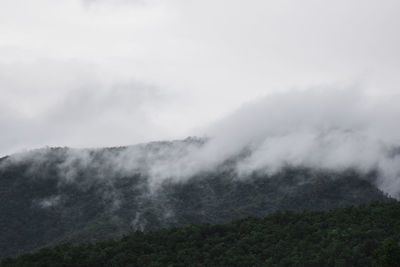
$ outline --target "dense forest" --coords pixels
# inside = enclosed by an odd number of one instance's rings
[[[143,167],[183,150],[189,145],[201,145],[201,141],[190,140],[151,143],[140,146],[89,150],[82,151],[65,148],[51,148],[34,151],[27,156],[21,155],[0,159],[0,258],[14,255],[65,242],[75,243],[100,241],[105,239],[118,238],[138,230],[146,232],[164,228],[203,223],[219,224],[246,217],[262,217],[278,210],[323,210],[376,201],[383,201],[389,198],[371,184],[377,175],[373,173],[361,175],[352,170],[334,172],[298,167],[288,167],[275,174],[253,173],[245,177],[237,175],[230,161],[213,170],[200,173],[181,182],[166,179],[154,190],[150,185],[149,177]],[[122,154],[129,150],[129,160],[134,156],[138,157],[142,169],[119,172],[124,166],[114,169],[110,167],[110,159],[117,157],[123,161]]]
[[[400,203],[394,200],[355,207],[338,208],[328,211],[292,211],[282,212],[278,211],[263,218],[247,218],[220,225],[202,224],[176,228],[163,229],[144,233],[139,231],[116,240],[101,241],[96,243],[85,243],[77,245],[64,244],[51,248],[44,248],[35,253],[21,255],[15,258],[7,258],[2,261],[1,267],[22,266],[213,266],[379,266],[400,266]]]

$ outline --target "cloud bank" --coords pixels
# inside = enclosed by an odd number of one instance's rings
[[[400,81],[398,73],[400,65],[400,37],[399,0],[336,0],[322,3],[314,0],[297,1],[293,0],[251,0],[245,3],[241,0],[204,0],[200,1],[182,0],[36,0],[2,0],[0,4],[0,127],[0,155],[47,145],[83,147],[130,144],[162,139],[179,139],[189,135],[202,135],[197,130],[212,121],[220,119],[246,102],[279,92],[291,92],[298,88],[308,88],[321,85],[343,85],[360,84],[368,90],[382,95],[398,92]]]
[[[309,90],[278,94],[245,104],[239,109],[228,116],[212,125],[205,130],[208,134],[206,138],[189,138],[181,141],[159,142],[105,150],[75,149],[66,151],[63,160],[58,166],[61,175],[67,183],[75,180],[78,170],[90,168],[96,173],[95,177],[104,181],[117,177],[131,176],[137,174],[148,176],[150,188],[154,191],[165,181],[184,182],[196,175],[214,171],[231,160],[239,178],[245,178],[254,172],[271,175],[276,173],[286,166],[303,167],[340,172],[350,169],[366,174],[372,171],[378,171],[377,187],[395,197],[400,198],[400,130],[396,124],[400,114],[400,109],[397,104],[400,99],[399,94],[388,97],[370,95],[360,88],[335,89],[328,90]],[[22,153],[10,158],[19,161],[35,156],[37,160],[41,158],[44,163],[46,159],[34,151],[30,154]],[[43,156],[48,152],[44,149]]]
[[[248,104],[208,128],[208,139],[205,144],[178,157],[172,157],[162,164],[153,165],[153,176],[157,179],[171,178],[180,181],[202,171],[211,171],[228,160],[243,154],[236,163],[237,174],[244,177],[253,172],[274,174],[286,166],[297,166],[336,171],[354,169],[362,173],[379,171],[378,187],[394,196],[399,197],[400,189],[400,130],[397,126],[397,121],[400,115],[400,109],[396,103],[400,100],[399,95],[382,96],[370,95],[365,90],[354,88],[325,90],[309,90],[273,95]]]
[[[400,115],[400,110],[396,104],[400,100],[398,94],[387,97],[368,95],[364,90],[348,88],[322,91],[318,90],[301,91],[294,93],[272,96],[244,106],[232,115],[211,128],[212,138],[205,150],[213,151],[214,155],[223,151],[220,160],[231,154],[237,153],[245,147],[250,148],[252,152],[250,156],[237,164],[238,171],[244,174],[254,171],[263,171],[269,173],[277,172],[286,165],[297,166],[302,166],[340,171],[352,168],[364,173],[374,170],[378,170],[380,174],[379,187],[397,197],[400,191],[399,181],[400,175],[400,131],[396,122]]]

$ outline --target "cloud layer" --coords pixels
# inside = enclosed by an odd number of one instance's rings
[[[397,105],[400,95],[392,95],[388,97],[370,95],[362,89],[352,88],[341,89],[332,88],[325,90],[310,90],[273,95],[247,104],[207,129],[209,139],[205,144],[178,157],[172,156],[163,164],[155,164],[151,167],[157,170],[155,179],[171,178],[180,181],[202,171],[212,171],[228,160],[241,155],[236,164],[238,174],[245,177],[254,172],[274,174],[286,166],[297,166],[336,171],[354,169],[362,173],[379,171],[378,187],[398,198],[400,191],[400,130],[397,126],[400,109]]]
[[[136,1],[124,0],[63,0],[55,2],[50,0],[5,0],[0,2],[0,101],[1,155],[45,145],[94,146],[129,144],[159,139],[181,138],[187,135],[204,135],[204,126],[225,116],[246,102],[279,92],[292,92],[312,87],[322,88],[329,87],[339,88],[356,84],[377,95],[393,94],[398,90],[400,83],[398,72],[400,65],[399,42],[400,20],[398,14],[400,3],[394,0],[350,1],[339,0],[326,3],[310,0],[299,2],[292,0],[266,1],[254,0],[244,3],[238,0],[171,1],[149,0]]]
[[[400,113],[400,109],[397,104],[400,99],[399,94],[388,97],[378,97],[367,94],[364,90],[355,88],[339,89],[335,88],[323,90],[310,90],[272,95],[247,104],[223,119],[205,129],[208,134],[206,139],[188,139],[181,141],[152,143],[115,149],[99,150],[66,150],[62,160],[58,167],[61,176],[68,182],[74,181],[80,169],[91,169],[95,177],[104,181],[115,178],[140,174],[149,177],[150,188],[154,191],[165,181],[183,182],[196,175],[215,171],[230,161],[239,178],[245,178],[254,173],[275,174],[287,166],[303,167],[340,172],[351,169],[365,175],[376,170],[378,174],[377,187],[395,197],[400,197],[400,130],[396,124]],[[48,160],[49,149],[13,155],[10,160],[22,161],[33,157],[39,166]]]

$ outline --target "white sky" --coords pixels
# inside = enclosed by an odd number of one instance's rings
[[[400,2],[396,0],[337,0],[333,1],[311,0],[203,0],[199,1],[189,0],[0,0],[0,155],[42,146],[106,146],[131,144],[161,139],[182,138],[188,135],[205,135],[208,124],[219,120],[245,103],[276,92],[317,88],[361,87],[376,95],[398,92],[400,83]]]

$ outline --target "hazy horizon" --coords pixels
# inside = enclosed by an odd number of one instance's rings
[[[261,104],[275,106],[267,99],[276,99],[283,96],[288,99],[279,102],[286,118],[293,101],[306,105],[309,92],[324,92],[328,96],[335,92],[341,95],[335,106],[357,94],[372,108],[364,116],[371,116],[371,125],[376,124],[372,109],[380,116],[394,118],[399,114],[394,102],[399,92],[400,79],[398,73],[400,66],[399,39],[400,21],[398,14],[400,2],[392,0],[377,1],[343,0],[326,3],[310,0],[298,2],[292,0],[276,1],[251,0],[245,3],[241,1],[125,0],[93,0],[51,1],[5,0],[0,3],[0,141],[0,156],[46,146],[97,147],[129,145],[151,141],[181,139],[187,136],[221,136],[214,126],[239,118],[238,112]],[[264,122],[258,115],[257,124],[273,123],[268,113]],[[324,113],[324,107],[316,105],[313,112]],[[339,107],[337,117],[346,118]],[[396,134],[397,126],[390,126]],[[378,126],[386,131],[389,126]]]

